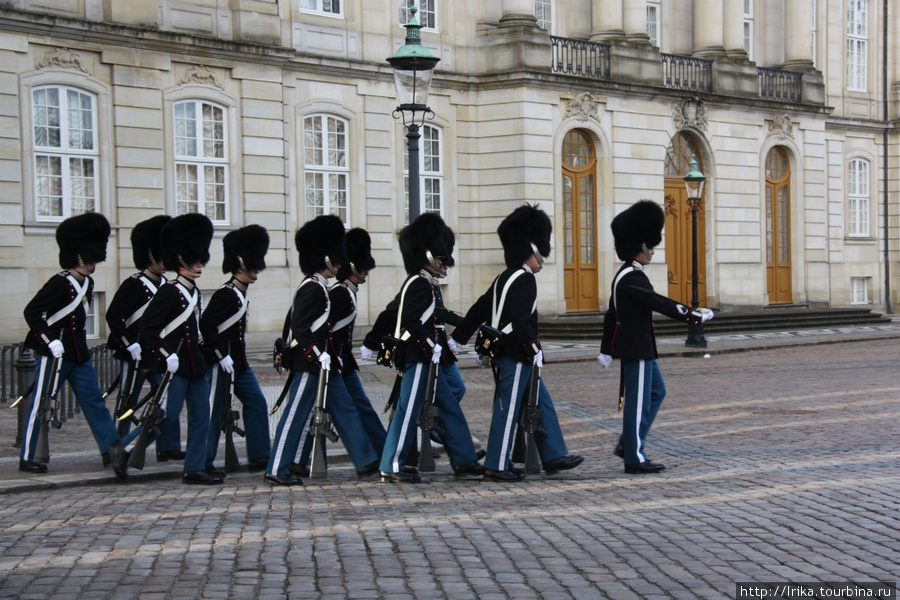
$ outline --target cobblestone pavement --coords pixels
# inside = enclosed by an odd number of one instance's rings
[[[596,354],[596,346],[560,344],[558,361],[547,364],[543,378],[555,399],[570,451],[587,457],[581,468],[556,476],[541,475],[513,484],[454,479],[444,458],[426,485],[394,485],[358,480],[348,464],[334,460],[327,478],[292,489],[269,487],[259,474],[237,473],[218,487],[186,486],[174,480],[134,477],[123,485],[101,471],[85,426],[76,417],[54,436],[51,475],[29,476],[15,471],[15,452],[5,439],[0,454],[0,480],[17,492],[0,494],[0,598],[385,598],[389,599],[610,598],[733,598],[737,581],[900,581],[900,531],[897,526],[900,491],[900,338],[872,335],[872,339],[820,345],[792,345],[735,353],[711,351],[710,357],[678,355],[675,343],[661,362],[669,394],[648,441],[648,455],[669,467],[663,475],[627,476],[611,453],[620,424],[615,402],[619,373],[576,358]],[[476,439],[486,436],[492,380],[488,371],[467,367],[463,373],[469,390],[463,405]],[[368,366],[363,372],[366,388],[377,398],[385,396],[391,373]],[[155,465],[148,456],[148,470],[166,478],[178,473],[179,463]],[[278,375],[265,375],[265,386],[277,389]],[[10,417],[0,419],[6,437]]]

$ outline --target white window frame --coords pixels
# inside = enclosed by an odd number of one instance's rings
[[[174,186],[175,214],[180,215],[189,212],[204,214],[215,224],[226,225],[230,223],[231,215],[230,199],[231,195],[229,158],[230,154],[229,115],[228,107],[210,100],[199,98],[188,98],[174,101],[172,107],[174,170]],[[211,109],[221,111],[221,119],[210,123],[221,123],[221,137],[206,138],[204,134],[208,131],[204,110],[207,105]],[[181,110],[189,107],[193,110],[194,131],[182,131],[178,123],[188,120],[178,115]],[[182,189],[194,188],[196,196],[189,201],[182,196]],[[215,197],[217,190],[221,190],[221,201],[208,202],[208,195],[211,191]],[[210,143],[215,147],[221,147],[221,157],[207,151]],[[189,179],[184,175],[195,169],[195,179]],[[192,145],[193,152],[184,151]],[[196,203],[195,207],[184,205]],[[215,177],[220,172],[222,177]]]
[[[350,178],[349,121],[342,117],[327,113],[313,113],[304,115],[301,123],[302,131],[302,153],[304,169],[303,186],[303,218],[304,222],[323,214],[337,214],[347,226],[350,221]],[[313,196],[317,202],[312,204],[308,202]],[[314,129],[312,125],[318,125],[319,129]],[[316,140],[316,131],[320,134]],[[311,146],[310,141],[316,142]]]
[[[660,48],[661,44],[660,36],[661,32],[660,22],[661,20],[661,0],[648,0],[646,6],[646,28],[650,43],[655,47]]]
[[[317,14],[332,17],[343,18],[343,6],[346,0],[297,0],[298,11],[303,12]]]
[[[553,33],[553,13],[554,11],[553,0],[533,0],[533,4],[534,14],[537,19],[537,26],[546,31],[551,34]]]
[[[87,306],[85,325],[86,339],[99,339],[100,335],[99,326],[100,326],[99,311],[99,306],[101,302],[102,292],[98,292],[94,291],[91,295],[91,299]]]
[[[868,290],[871,279],[870,277],[851,277],[850,294],[850,304],[853,305],[870,304]]]
[[[753,0],[743,0],[743,46],[749,60],[753,61],[754,19],[754,11]]]
[[[98,100],[96,94],[77,86],[51,84],[32,87],[29,97],[32,117],[30,131],[32,154],[31,163],[35,219],[42,222],[60,222],[69,217],[87,212],[101,212],[100,201],[100,172],[101,164],[99,148],[100,144],[98,126]],[[69,105],[71,94],[78,94],[80,99],[89,101],[89,129],[82,129],[90,139],[90,147],[82,148],[73,146],[78,129],[71,117],[72,111],[79,109]],[[56,92],[57,127],[52,127],[43,119],[47,112],[38,106],[36,96],[43,96],[52,92]],[[39,128],[48,132],[52,129],[57,131],[58,144],[42,143],[36,134]],[[50,173],[42,165],[51,161],[58,161],[59,173]],[[79,177],[78,165],[92,165],[90,175],[85,174],[86,168]],[[41,197],[47,197],[47,211],[41,211]],[[60,204],[57,212],[52,207],[54,200]],[[52,179],[59,179],[58,185],[54,186]]]
[[[817,0],[810,0],[810,49],[813,66],[816,66],[817,62]]]
[[[847,189],[848,237],[861,238],[870,238],[871,209],[870,188],[870,161],[864,158],[854,158],[848,161],[847,180]]]
[[[398,0],[399,14],[399,24],[402,26],[407,24],[410,19],[410,13],[409,8],[415,5],[418,10],[416,14],[417,20],[424,30],[435,31],[438,29],[438,9],[437,4],[438,0]]]
[[[847,89],[853,91],[867,91],[868,87],[867,83],[868,9],[868,0],[847,0],[847,35],[846,58]]]
[[[446,161],[443,149],[443,129],[429,122],[420,127],[419,154],[420,213],[434,212],[443,216],[445,207],[443,190],[445,173],[444,166]],[[401,146],[404,150],[404,169],[403,173],[404,191],[404,223],[409,223],[409,157],[405,134],[403,135]]]

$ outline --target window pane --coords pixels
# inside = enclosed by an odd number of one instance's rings
[[[51,216],[56,217],[63,216],[62,177],[62,163],[60,157],[54,156],[35,156],[35,162],[36,212],[38,216]]]
[[[324,166],[323,157],[324,157],[323,148],[322,123],[321,117],[309,117],[304,120],[304,160],[306,165]]]
[[[60,148],[61,132],[59,97],[59,89],[54,88],[34,90],[33,95],[33,110],[35,146]]]
[[[175,114],[174,123],[175,147],[176,156],[187,157],[197,157],[197,140],[196,105],[192,102],[184,102],[175,105],[174,110]]]
[[[203,118],[203,156],[209,158],[225,158],[224,130],[224,115],[222,109],[209,104],[202,104]]]
[[[328,118],[328,166],[346,167],[346,126],[344,122],[333,118]]]

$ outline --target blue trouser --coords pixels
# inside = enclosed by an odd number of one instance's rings
[[[518,362],[507,356],[501,356],[495,359],[499,374],[499,387],[495,393],[492,417],[484,463],[485,468],[500,471],[509,470],[511,462],[510,458],[517,420],[522,407],[523,397],[527,389],[531,373],[532,365]],[[539,425],[548,436],[535,435],[538,451],[543,463],[567,455],[567,450],[552,399],[544,384],[542,379],[539,383],[538,403],[537,408],[544,413]]]
[[[185,400],[184,396],[175,397],[166,390],[161,402],[165,414],[157,427],[160,433],[159,437],[151,434],[147,439],[147,448],[155,441],[157,453],[164,451],[181,450],[181,439],[180,416]],[[143,426],[139,425],[122,438],[124,446],[129,447],[141,432]],[[158,386],[162,379],[162,375],[147,372],[147,377],[153,387]]]
[[[403,368],[403,376],[398,404],[388,428],[386,441],[379,468],[385,472],[397,473],[403,470],[411,446],[415,439],[418,415],[425,396],[429,364],[423,363],[406,363]],[[443,369],[438,369],[435,390],[434,405],[438,407],[444,430],[443,438],[444,446],[452,465],[458,466],[476,461],[477,459],[467,423],[457,400],[452,393]]]
[[[206,375],[194,377],[185,377],[173,374],[161,400],[165,415],[160,426],[162,437],[158,437],[152,432],[147,435],[147,447],[156,441],[157,452],[179,448],[163,447],[165,433],[161,424],[180,419],[181,408],[187,405],[187,422],[188,428],[186,453],[183,472],[200,471],[205,470],[206,454],[206,441],[209,424],[209,381]],[[122,440],[129,452],[133,447],[132,443],[142,429],[139,425]]]
[[[355,406],[364,433],[369,439],[376,454],[380,456],[383,451],[386,435],[386,431],[363,388],[357,372],[354,370],[342,375],[346,389]],[[310,436],[306,436],[297,463],[308,466],[314,439]],[[329,401],[325,409],[331,414],[336,428],[338,427],[338,422],[344,420],[344,414],[333,412],[333,404]],[[341,427],[348,429],[342,422]]]
[[[89,360],[83,363],[77,363],[70,361],[60,361],[58,390],[68,381],[74,393],[83,415],[90,428],[101,454],[109,450],[111,444],[119,440],[115,424],[103,398],[103,394],[99,387],[92,362]],[[30,402],[27,419],[23,427],[23,440],[19,459],[33,462],[41,423],[39,419],[40,400],[47,386],[51,384],[52,375],[49,371],[53,358],[38,355],[38,361],[35,386]]]
[[[267,401],[261,390],[252,368],[240,373],[235,371],[233,375],[234,383],[234,395],[242,404],[242,412],[248,460],[268,459],[270,450],[268,411]],[[217,365],[210,371],[210,419],[207,439],[206,468],[213,468],[221,435],[222,413],[225,400],[227,374]]]
[[[277,427],[266,473],[283,476],[290,474],[287,465],[297,459],[308,431],[308,421],[315,404],[319,375],[305,372],[295,372],[288,398]],[[367,466],[379,459],[364,431],[342,377],[333,372],[328,380],[326,405],[332,414],[341,413],[344,418],[333,423],[350,457],[357,469]]]
[[[466,392],[466,388],[456,362],[446,365],[442,365],[441,368],[451,392],[458,403],[461,402]]]
[[[137,367],[133,377],[132,388],[135,392],[135,397],[131,399],[133,403],[140,400],[140,396],[144,382],[146,381],[150,382],[151,390],[155,390],[161,381],[162,375],[150,373],[145,369]],[[116,401],[116,407],[121,401],[121,396],[129,390],[125,389],[127,374],[128,361],[120,361],[120,384]],[[132,420],[127,419],[118,423],[118,427],[127,434],[131,428]],[[180,422],[176,421],[177,426],[176,437],[180,437]]]
[[[621,438],[625,454],[624,464],[638,464],[647,460],[644,450],[644,440],[666,395],[666,389],[657,360],[623,360],[625,387],[623,414],[623,432]]]

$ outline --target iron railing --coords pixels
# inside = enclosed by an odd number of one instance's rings
[[[663,65],[664,86],[667,87],[708,93],[712,92],[712,60],[698,58],[687,56],[661,53]]]
[[[577,75],[591,78],[608,80],[610,76],[610,45],[606,44],[573,39],[550,36],[552,60],[551,64],[552,72]]]
[[[758,71],[760,88],[760,97],[769,99],[792,102],[802,102],[802,73],[770,68],[758,67]]]

